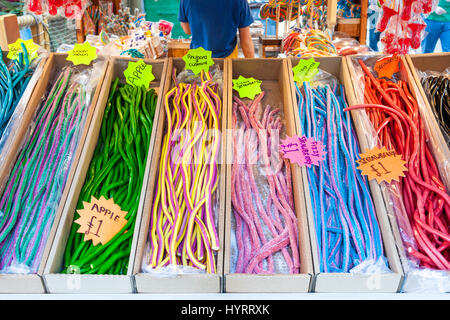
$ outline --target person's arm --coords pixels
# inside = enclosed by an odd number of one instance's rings
[[[188,22],[180,22],[182,28],[185,33],[185,34],[190,35],[191,35],[191,33],[190,26]]]
[[[239,28],[239,34],[240,44],[245,58],[254,58],[254,46],[251,37],[250,29],[249,27]]]

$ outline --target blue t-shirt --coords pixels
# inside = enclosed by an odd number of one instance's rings
[[[180,0],[179,21],[189,23],[192,35],[191,48],[193,49],[201,47],[212,52],[212,58],[223,58],[229,56],[234,50],[237,44],[237,32],[239,28],[247,27],[254,22],[247,0]]]

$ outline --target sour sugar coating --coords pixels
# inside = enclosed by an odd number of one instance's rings
[[[178,266],[191,267],[211,273],[216,273],[216,253],[220,248],[219,238],[216,223],[218,215],[217,207],[219,178],[219,157],[221,145],[221,127],[222,103],[218,85],[212,79],[211,74],[202,72],[200,81],[194,84],[178,83],[166,94],[164,104],[166,115],[165,132],[161,152],[158,176],[151,215],[149,234],[149,261],[145,261],[153,270],[169,266]]]
[[[417,102],[410,92],[406,82],[381,79],[376,78],[362,60],[358,60],[365,75],[364,104],[350,107],[345,110],[365,108],[368,116],[376,132],[380,143],[387,148],[401,154],[408,170],[398,184],[395,180],[390,186],[390,193],[399,226],[405,236],[404,241],[406,249],[411,258],[422,267],[445,270],[450,270],[450,198],[441,179],[438,169],[431,150],[427,143],[427,139]]]
[[[301,88],[296,84],[297,97],[299,102],[299,110],[302,134],[316,139],[323,142],[326,147],[327,155],[324,161],[320,165],[307,168],[307,172],[314,217],[315,230],[317,238],[321,272],[348,272],[354,267],[367,260],[377,260],[383,256],[383,245],[375,210],[366,178],[357,170],[355,161],[359,159],[359,146],[352,123],[350,115],[342,110],[347,106],[345,98],[343,86],[337,85],[333,87],[326,85],[312,87],[310,83],[304,82]]]
[[[102,196],[108,199],[112,199],[122,210],[127,212],[125,219],[128,223],[107,243],[94,246],[91,240],[84,242],[84,234],[76,232],[81,227],[76,222],[72,224],[64,255],[64,268],[63,273],[79,270],[81,274],[127,274],[130,253],[146,165],[146,161],[150,142],[157,101],[157,94],[153,88],[137,87],[121,83],[117,77],[112,84],[109,97],[105,108],[98,141],[78,200],[77,209],[83,209],[83,201],[90,202],[92,196],[98,199]],[[74,220],[79,219],[79,214],[75,212]]]
[[[235,219],[234,231],[237,244],[237,257],[235,273],[261,274],[286,273],[295,274],[299,272],[300,264],[298,244],[298,236],[297,219],[295,214],[290,166],[288,160],[280,158],[278,150],[280,135],[284,127],[279,109],[267,105],[263,110],[261,102],[265,93],[261,93],[252,101],[247,104],[235,96],[233,106],[232,124],[233,134],[233,157],[231,183],[232,212]],[[269,194],[262,189],[267,189]]]
[[[0,210],[3,214],[0,220],[0,269],[4,271],[13,272],[14,268],[28,269],[32,273],[36,272],[41,262],[43,253],[59,204],[79,141],[89,107],[88,94],[83,86],[73,78],[77,77],[70,67],[60,73],[45,102],[38,108],[35,118],[35,127],[30,136],[25,142],[19,154],[0,200]]]

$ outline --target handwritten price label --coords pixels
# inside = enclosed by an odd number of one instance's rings
[[[212,51],[208,51],[201,47],[189,50],[187,54],[182,58],[185,62],[185,69],[190,70],[196,75],[203,71],[208,73],[210,66],[214,65],[214,61],[212,59]]]
[[[391,183],[392,180],[399,181],[399,178],[404,176],[404,172],[408,169],[405,167],[406,161],[402,160],[402,157],[392,150],[387,150],[384,146],[380,149],[376,147],[360,155],[361,159],[356,161],[359,164],[358,169],[362,170],[362,175],[367,175],[369,180],[375,179],[379,183],[384,182]]]
[[[112,198],[108,200],[101,196],[99,200],[92,196],[90,202],[83,201],[83,209],[77,210],[77,211],[80,216],[77,220],[73,221],[81,226],[76,232],[85,234],[84,241],[92,240],[94,246],[100,243],[105,244],[110,240],[126,225],[127,221],[125,218],[127,212],[121,210],[120,206],[117,205]]]
[[[379,78],[381,78],[385,77],[389,79],[392,78],[393,74],[399,71],[399,65],[400,57],[395,54],[394,55],[385,57],[380,59],[375,63],[374,68],[374,69],[377,73]]]
[[[297,65],[297,66],[293,67],[294,79],[295,82],[307,82],[312,80],[314,76],[318,73],[318,68],[320,64],[320,63],[315,61],[314,58],[311,58],[307,60],[301,59]]]
[[[317,141],[312,138],[308,138],[305,136],[299,137],[294,135],[293,137],[286,136],[286,139],[281,141],[282,143],[280,146],[280,151],[285,159],[289,159],[291,163],[296,163],[300,166],[304,166],[311,167],[311,165],[319,165],[321,161],[323,161],[326,154],[324,150],[325,146],[323,145],[321,141]]]
[[[246,78],[242,76],[239,76],[239,78],[231,81],[233,81],[233,89],[235,89],[239,94],[240,98],[244,98],[245,97],[249,98],[253,100],[256,95],[261,93],[261,86],[262,82],[261,80],[257,80],[252,77],[250,78]]]
[[[144,86],[145,88],[149,88],[150,84],[155,78],[152,71],[152,65],[146,64],[142,59],[136,62],[130,61],[127,68],[124,72],[126,78],[126,82],[131,85],[136,86]]]
[[[77,43],[72,50],[68,51],[68,56],[65,60],[72,61],[74,65],[85,64],[83,65],[88,65],[94,60],[97,58],[96,48],[90,45],[90,43],[86,41],[82,44]]]

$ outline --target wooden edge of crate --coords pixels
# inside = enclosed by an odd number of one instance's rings
[[[150,290],[148,283],[162,278],[148,273],[142,272],[142,262],[148,238],[148,231],[150,223],[151,211],[155,189],[160,160],[160,152],[164,136],[166,114],[165,116],[164,101],[161,104],[161,110],[158,116],[158,124],[155,138],[153,158],[145,198],[144,210],[140,228],[135,262],[133,268],[133,273],[136,283],[137,292]],[[226,169],[224,163],[226,156],[222,147],[220,173],[222,176],[219,183],[218,221],[217,230],[219,236],[220,248],[217,253],[216,260],[217,289],[219,287],[219,282],[223,272],[223,251],[224,245],[223,234],[225,202],[225,198],[226,192],[225,187]],[[176,64],[181,64],[182,58],[169,58],[167,64],[164,89],[161,95],[161,100],[172,87],[172,70]],[[226,117],[224,116],[228,102],[226,93],[228,84],[224,81],[222,100],[223,106],[221,127],[226,128]],[[227,77],[228,64],[227,59],[212,59],[216,62],[220,61],[223,65],[223,77],[225,81]],[[189,275],[176,275],[185,280],[184,283],[190,283],[189,279]],[[221,138],[222,146],[226,145],[226,135],[222,133]],[[183,288],[173,288],[177,292],[182,292]],[[166,277],[167,283],[171,282],[172,277]],[[194,289],[185,288],[188,292]],[[210,279],[211,275],[204,277]]]

